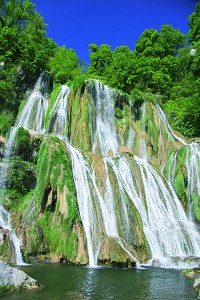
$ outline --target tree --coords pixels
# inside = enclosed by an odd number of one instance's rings
[[[199,1],[196,5],[196,10],[188,17],[189,21],[189,25],[188,23],[190,29],[189,30],[189,40],[194,46],[195,44],[200,42],[200,3]]]
[[[107,67],[110,66],[110,65],[112,61],[112,52],[110,46],[106,44],[102,44],[98,49],[98,46],[95,44],[91,44],[89,45],[90,57],[90,65],[87,72],[88,74],[92,74],[96,76],[104,76],[106,73]]]
[[[118,46],[113,52],[112,57],[112,61],[107,68],[105,76],[106,76],[106,79],[110,86],[114,87],[123,91],[124,92],[129,93],[130,91],[133,87],[135,79],[135,57],[133,52],[126,46]]]
[[[65,46],[61,46],[63,47],[58,48],[55,54],[55,56],[50,59],[50,72],[53,76],[56,82],[64,83],[67,81],[73,80],[76,76],[81,75],[81,69],[79,66],[79,60],[74,50],[72,49],[66,49]]]

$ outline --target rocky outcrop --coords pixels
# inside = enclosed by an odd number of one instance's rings
[[[136,263],[137,259],[134,260],[132,255],[136,254],[137,253],[133,253],[134,249],[129,249],[130,251],[130,255],[121,247],[115,239],[111,237],[107,237],[102,243],[102,244],[98,258],[98,261],[100,265],[108,266],[113,267],[131,267],[136,265]]]
[[[199,292],[199,298],[200,296],[200,278],[196,278],[198,279],[195,279],[193,286],[196,291]]]
[[[30,277],[24,272],[15,268],[9,266],[9,265],[2,261],[0,261],[0,295],[4,293],[21,289],[29,289],[38,288],[39,286],[38,282],[34,279]]]
[[[188,269],[183,271],[182,274],[186,276],[186,277],[194,280],[195,279],[193,286],[193,287],[195,290],[195,291],[199,292],[199,298],[200,296],[200,268],[192,268],[194,269],[189,269],[188,271]]]

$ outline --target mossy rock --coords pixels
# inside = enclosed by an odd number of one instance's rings
[[[200,268],[194,268],[192,269],[187,269],[182,271],[182,274],[189,278],[194,279],[196,279],[200,277]]]
[[[132,267],[136,265],[136,260],[135,260],[130,256],[128,254],[118,243],[115,238],[111,237],[107,237],[102,242],[98,258],[98,262],[100,265],[112,267]],[[132,250],[128,249],[131,253],[132,255],[136,254],[132,248]]]

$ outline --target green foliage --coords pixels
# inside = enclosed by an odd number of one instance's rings
[[[70,161],[67,154],[64,150],[58,138],[53,138],[51,137],[44,141],[41,145],[38,159],[37,172],[37,189],[36,191],[37,203],[39,207],[44,200],[45,191],[49,185],[54,189],[58,189],[61,193],[65,184],[66,186],[67,184],[68,192],[74,200],[75,190],[71,168]]]
[[[0,296],[3,296],[4,294],[16,291],[16,287],[13,285],[9,285],[3,286],[5,285],[0,285]]]
[[[10,129],[13,123],[14,119],[13,113],[9,111],[2,111],[0,114],[0,135],[1,135],[5,136],[6,134]]]
[[[196,10],[190,15],[188,19],[189,19],[189,29],[190,27],[189,34],[189,39],[193,44],[198,43],[199,43],[200,39],[200,3],[199,1],[196,5]]]
[[[87,72],[88,74],[92,74],[94,76],[103,76],[106,71],[106,69],[110,64],[112,60],[112,52],[110,48],[111,47],[106,44],[102,44],[98,49],[98,46],[95,44],[91,44],[89,45],[90,55],[90,60],[91,62]]]
[[[55,54],[55,56],[50,59],[50,74],[53,75],[55,81],[57,82],[64,83],[73,79],[81,74],[81,70],[79,66],[78,65],[79,61],[77,56],[73,49],[67,49],[63,46],[59,48],[58,48]]]
[[[192,196],[193,203],[194,213],[197,220],[200,221],[200,207],[199,198],[194,192]]]
[[[45,30],[46,26],[40,14],[34,9],[35,5],[29,0],[11,0],[7,1],[3,1],[0,8],[1,12],[0,23],[0,60],[1,64],[0,69],[0,92],[1,110],[7,110],[14,111],[16,114],[20,102],[23,98],[24,94],[28,88],[31,88],[39,75],[43,70],[49,68],[49,59],[54,53],[57,46],[52,39],[47,39]]]
[[[46,139],[42,144],[40,150],[38,162],[38,176],[36,192],[36,196],[37,206],[41,208],[43,212],[38,221],[42,229],[44,236],[44,242],[49,248],[50,252],[60,254],[69,261],[74,261],[77,256],[78,246],[78,239],[77,234],[73,227],[74,222],[80,222],[80,218],[78,210],[77,201],[75,194],[75,188],[71,169],[71,165],[68,156],[58,138],[51,137]],[[55,208],[52,210],[48,208],[47,201],[49,191],[55,191],[56,199]],[[61,199],[59,198],[60,193],[63,193],[63,197],[65,198],[61,200],[66,202],[66,215],[60,215],[59,208]],[[63,191],[65,186],[65,192]]]
[[[73,87],[74,92],[78,92],[79,89],[84,87],[85,86],[85,82],[88,78],[84,73],[83,75],[77,76],[75,77],[73,81],[67,83],[68,86]]]
[[[55,84],[52,92],[47,111],[45,115],[45,119],[44,121],[46,130],[48,131],[50,127],[51,123],[50,125],[50,117],[53,112],[53,106],[61,90],[61,85],[62,84],[59,83]]]
[[[78,240],[77,233],[72,229],[70,221],[66,220],[59,216],[55,216],[53,221],[52,216],[50,212],[47,212],[41,216],[39,220],[39,225],[41,226],[44,236],[44,241],[45,243],[49,248],[50,253],[56,253],[60,255],[64,258],[71,262],[75,262],[75,258],[77,257],[78,253]]]
[[[9,198],[12,202],[12,208],[17,206],[25,195],[30,192],[30,190],[35,188],[36,184],[36,166],[30,162],[24,161],[19,157],[14,157],[11,161],[9,167],[7,177],[7,186],[9,189]]]
[[[185,187],[184,178],[182,174],[177,174],[177,176],[175,178],[174,186],[176,191],[179,198],[180,199],[184,199],[185,189]]]

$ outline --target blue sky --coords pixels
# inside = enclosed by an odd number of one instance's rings
[[[162,25],[171,24],[175,29],[180,29],[182,33],[187,33],[188,29],[188,16],[195,10],[195,6],[198,1],[194,0],[136,0],[80,0],[33,0],[32,2],[36,4],[37,11],[43,16],[44,22],[48,25],[47,32],[47,36],[53,39],[60,46],[64,45],[68,48],[73,48],[79,57],[85,62],[89,62],[88,45],[94,43],[98,45],[107,44],[114,50],[117,46],[126,45],[132,50],[134,50],[136,41],[145,29],[155,28],[159,31]]]

